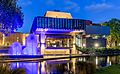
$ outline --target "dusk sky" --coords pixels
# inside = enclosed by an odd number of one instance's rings
[[[112,18],[116,18],[120,19],[120,0],[19,0],[18,4],[22,7],[22,10],[24,14],[24,23],[22,28],[18,30],[21,32],[28,33],[30,30],[31,26],[33,22],[34,17],[39,16],[44,16],[45,12],[49,10],[59,10],[64,12],[68,12],[72,14],[73,18],[77,18],[82,19],[90,20],[96,23],[100,23],[111,19]]]

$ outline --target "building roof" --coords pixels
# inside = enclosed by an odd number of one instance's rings
[[[70,18],[68,19],[72,18],[71,14],[69,13],[64,12],[52,11],[48,11],[45,13],[45,17],[49,17],[58,18]]]

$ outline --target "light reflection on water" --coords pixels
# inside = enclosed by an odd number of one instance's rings
[[[84,58],[86,57],[79,58],[81,57],[77,58],[70,58],[59,60],[50,60],[36,63],[32,62],[17,63],[13,63],[10,65],[14,68],[20,68],[18,67],[22,68],[26,68],[25,69],[27,73],[28,74],[71,74],[69,73],[74,74],[91,74],[89,71],[89,73],[87,72],[89,68],[90,71],[90,67],[94,67],[92,66],[87,66],[92,63],[92,65],[95,65],[95,68],[98,68],[112,65],[113,64],[118,64],[120,62],[119,58],[120,58],[119,56],[108,56],[106,57],[88,57]],[[81,62],[80,65],[76,63]]]

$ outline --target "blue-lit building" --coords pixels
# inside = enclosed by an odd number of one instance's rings
[[[39,42],[39,46],[42,54],[69,54],[70,52],[69,50],[71,49],[72,54],[76,54],[77,52],[76,47],[82,47],[80,48],[87,47],[106,47],[106,40],[105,36],[110,34],[110,28],[106,26],[101,26],[98,24],[93,24],[92,21],[88,20],[78,19],[73,19],[70,13],[62,12],[51,11],[47,11],[45,14],[45,16],[39,16],[35,17],[32,25],[31,32],[37,35],[38,35]]]

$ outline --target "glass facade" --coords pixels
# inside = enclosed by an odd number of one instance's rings
[[[85,24],[86,24],[85,20],[77,19],[72,19],[58,18],[44,17],[39,16],[38,18],[37,16],[35,20],[37,20],[37,23],[32,26],[36,26],[36,28],[44,28],[57,29],[64,29],[77,30],[84,30],[85,28]]]

